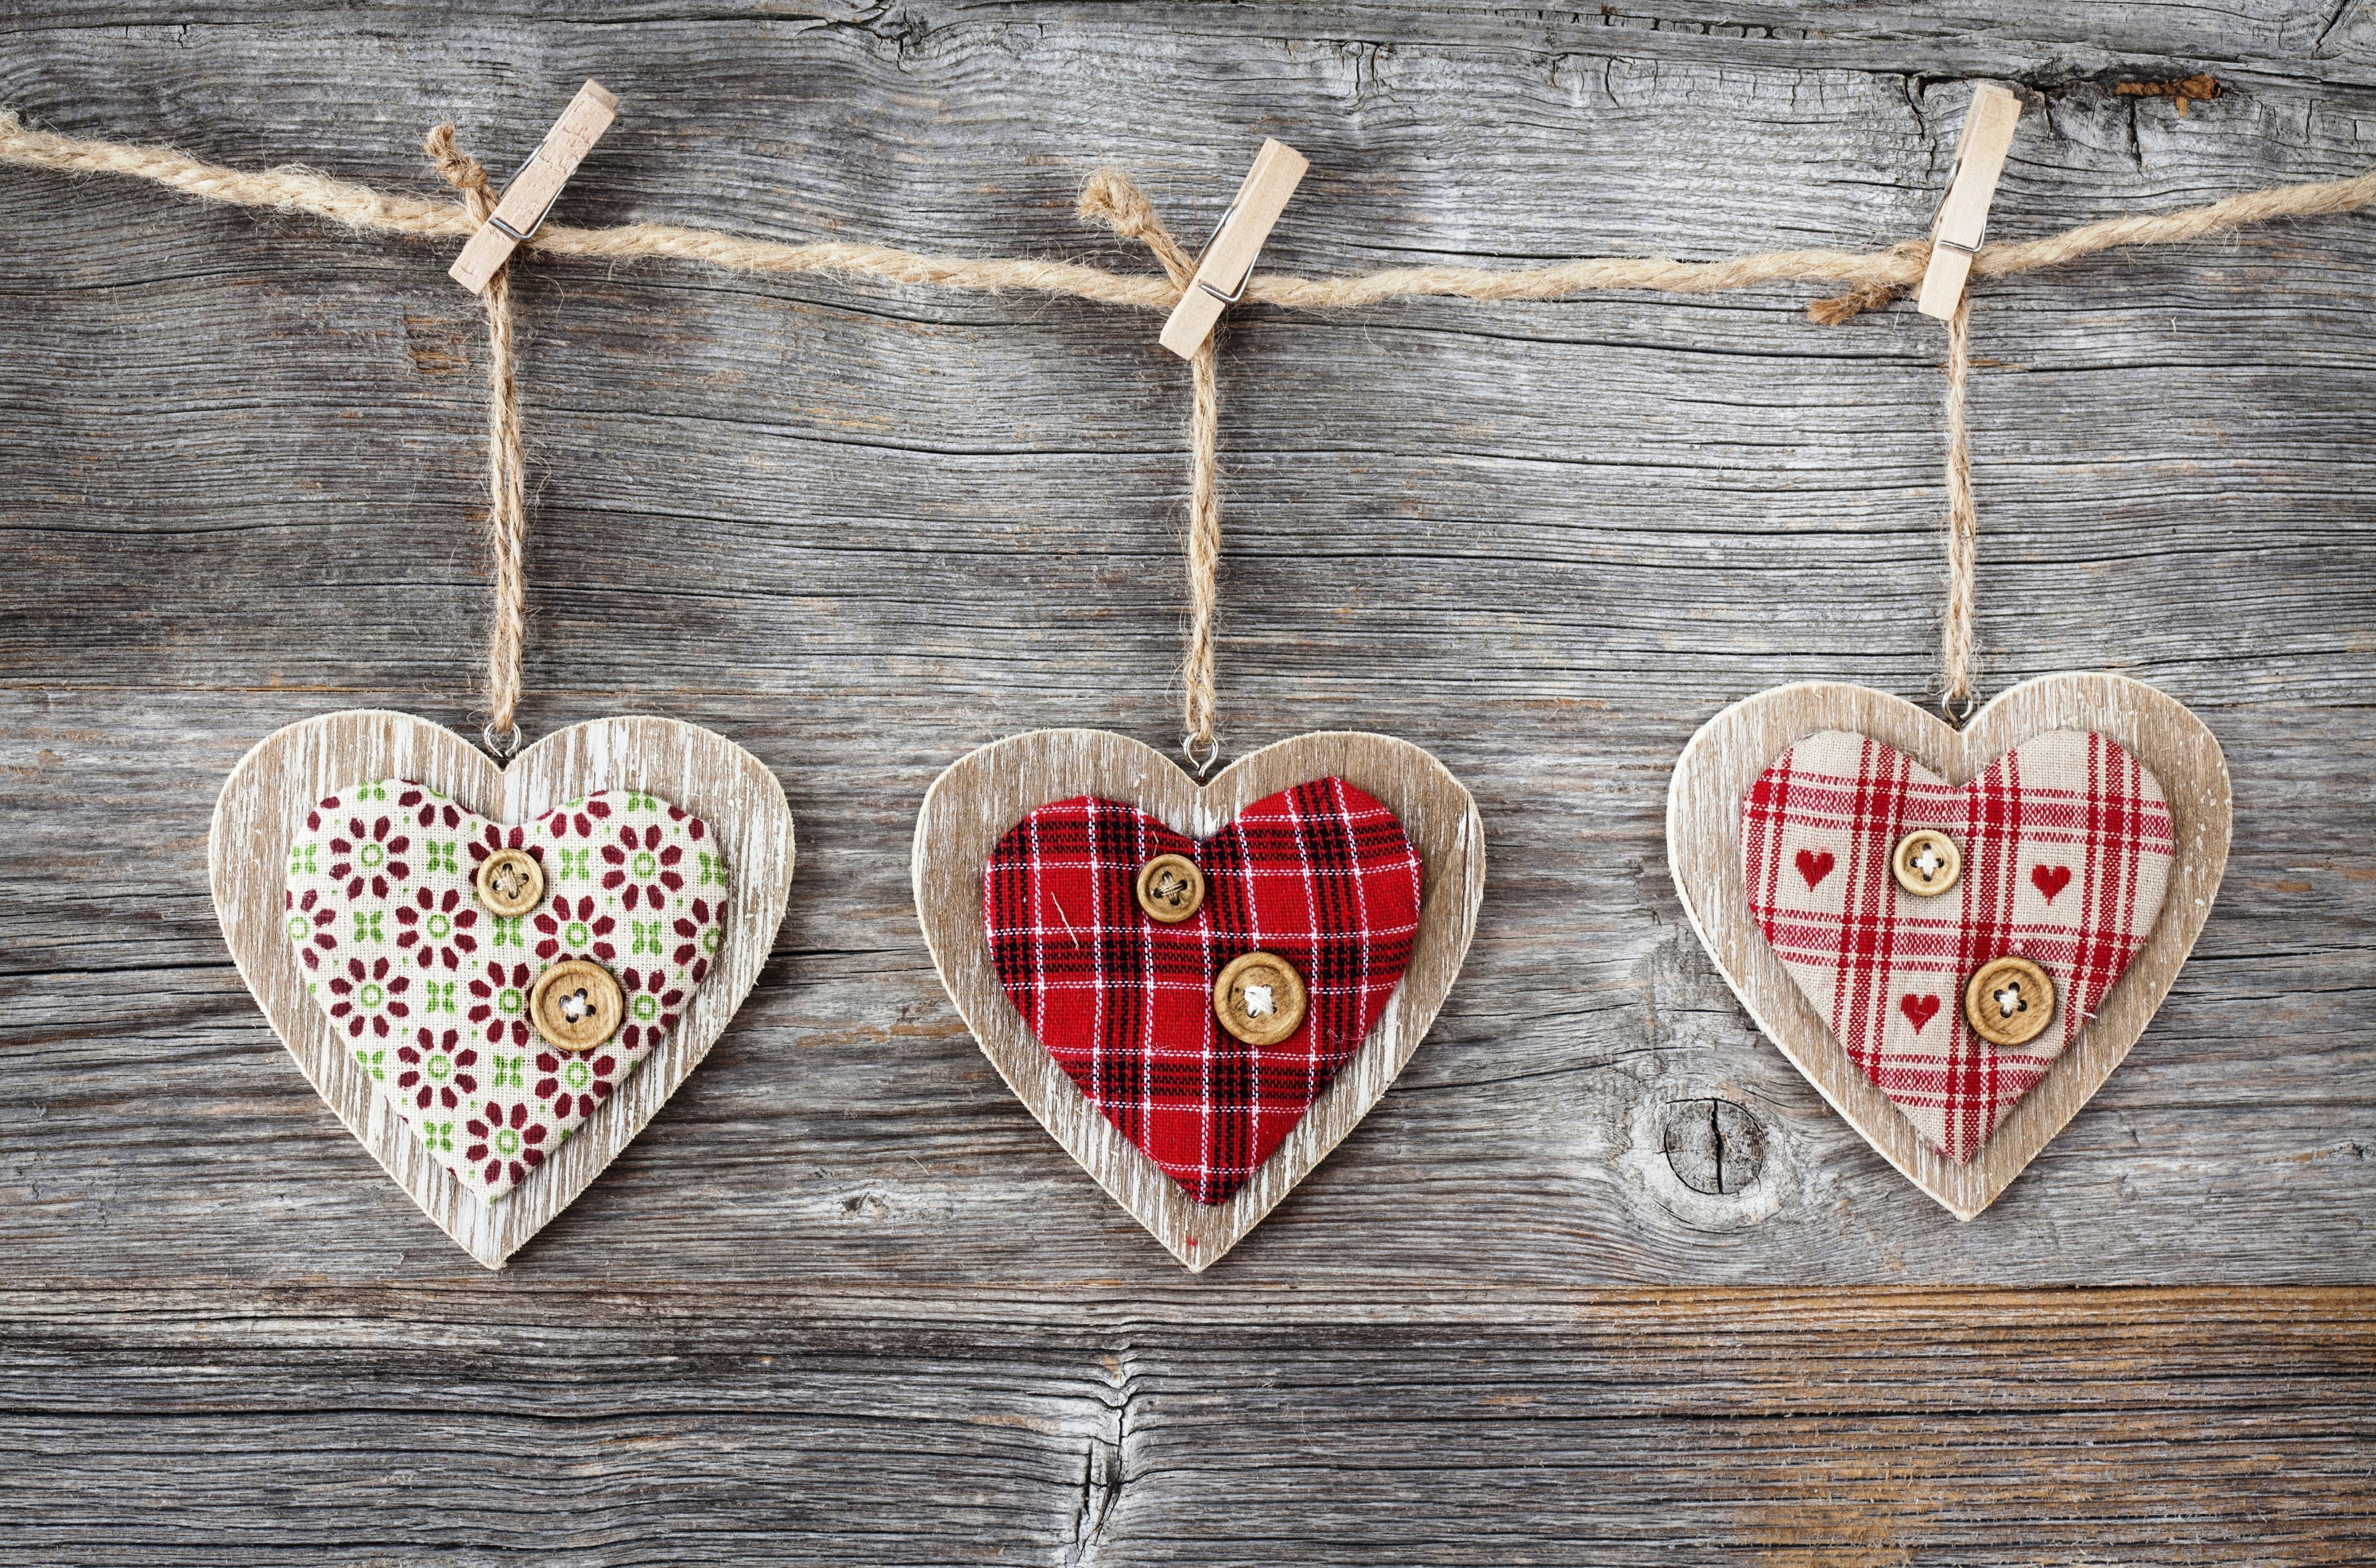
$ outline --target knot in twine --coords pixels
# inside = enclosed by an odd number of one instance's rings
[[[1181,746],[1202,778],[1220,754],[1216,728],[1217,673],[1215,635],[1221,536],[1218,493],[1218,420],[1217,327],[1190,360],[1193,397],[1190,428],[1190,482],[1187,568],[1190,595],[1190,624],[1182,669],[1184,732]],[[1194,276],[1197,260],[1178,244],[1146,196],[1123,171],[1110,168],[1096,172],[1084,184],[1075,208],[1080,218],[1104,223],[1119,236],[1145,243],[1164,268],[1176,292],[1184,291]]]
[[[1873,270],[1880,275],[1841,295],[1812,301],[1806,308],[1809,317],[1818,325],[1840,326],[1863,313],[1885,308],[1919,281],[1927,270],[1934,243],[1928,239],[1897,242],[1873,258]]]
[[[1108,168],[1097,171],[1086,181],[1076,202],[1076,215],[1085,220],[1102,222],[1119,236],[1146,243],[1168,273],[1176,289],[1184,291],[1194,274],[1196,260],[1182,248],[1156,213],[1150,201],[1121,169]]]
[[[506,264],[494,271],[482,295],[489,327],[488,404],[489,497],[488,523],[494,559],[495,607],[489,642],[487,744],[500,756],[508,757],[521,742],[517,716],[521,696],[525,612],[524,555],[525,531],[524,461],[514,361],[514,328]],[[436,172],[461,194],[474,223],[484,223],[500,199],[481,162],[457,147],[455,126],[447,122],[430,130],[423,147]]]
[[[424,138],[424,148],[436,172],[463,195],[474,222],[482,223],[494,212],[500,197],[480,160],[457,148],[455,125],[449,122],[434,126]]]
[[[1811,300],[1806,307],[1807,318],[1817,326],[1843,326],[1868,312],[1886,309],[1922,280],[1922,274],[1930,270],[1930,240],[1902,240],[1872,257],[1865,267],[1873,277],[1843,294],[1832,294],[1829,300]]]

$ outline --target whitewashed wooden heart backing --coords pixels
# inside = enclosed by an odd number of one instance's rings
[[[780,784],[760,761],[715,733],[681,721],[645,716],[582,723],[544,738],[501,768],[468,742],[430,721],[387,710],[344,710],[291,725],[264,739],[232,772],[214,812],[208,862],[217,911],[235,963],[267,1018],[326,1103],[423,1212],[478,1261],[495,1268],[568,1206],[634,1138],[707,1053],[755,981],[786,911],[794,860],[793,821]],[[721,845],[730,878],[724,932],[712,968],[667,1040],[515,1192],[496,1205],[481,1202],[436,1161],[381,1097],[307,989],[307,978],[281,931],[281,897],[290,844],[312,805],[337,790],[374,778],[399,778],[434,787],[464,809],[498,823],[516,824],[607,788],[657,793],[706,819]]]
[[[1752,1017],[1849,1123],[1909,1180],[1963,1220],[1982,1212],[2110,1076],[2156,1012],[2206,920],[2225,866],[2231,828],[2232,799],[2223,755],[2209,729],[2172,697],[2139,682],[2109,674],[2056,674],[2021,684],[1988,704],[1959,731],[1910,702],[1868,688],[1838,683],[1797,683],[1759,694],[1717,714],[1683,748],[1670,783],[1667,832],[1670,868],[1688,919]],[[1794,743],[1821,731],[1849,731],[1888,744],[1955,787],[1968,782],[1999,755],[2051,731],[2093,731],[2123,745],[2159,783],[2173,818],[2176,855],[2159,914],[2146,941],[2073,1043],[2011,1111],[1967,1165],[1944,1157],[1855,1064],[1759,929],[1744,885],[1740,831],[1742,800],[1752,782]]]
[[[944,772],[927,793],[915,836],[913,871],[919,915],[941,979],[987,1057],[1018,1098],[1077,1162],[1193,1273],[1213,1265],[1250,1231],[1342,1140],[1384,1095],[1425,1036],[1464,961],[1483,893],[1483,828],[1469,793],[1424,749],[1391,737],[1354,732],[1312,732],[1244,756],[1202,787],[1162,754],[1123,735],[1087,730],[1050,730],[1007,738],[967,754]],[[1101,1114],[1038,1040],[1006,995],[994,967],[983,920],[983,867],[997,839],[1028,813],[1050,802],[1091,794],[1130,805],[1192,838],[1205,840],[1248,805],[1281,790],[1322,778],[1339,777],[1375,798],[1397,817],[1424,868],[1418,938],[1401,981],[1384,1015],[1297,1125],[1249,1180],[1221,1205],[1200,1206]]]

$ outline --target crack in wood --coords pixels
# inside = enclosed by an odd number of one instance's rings
[[[1752,1113],[1733,1100],[1715,1097],[1677,1100],[1668,1108],[1662,1122],[1662,1151],[1679,1181],[1694,1192],[1710,1195],[1731,1195],[1744,1191],[1755,1179],[1764,1163],[1764,1136]]]
[[[1098,1396],[1099,1429],[1087,1433],[1082,1460],[1080,1490],[1065,1546],[1064,1562],[1071,1568],[1087,1568],[1098,1560],[1098,1548],[1111,1522],[1114,1519],[1126,1480],[1132,1408],[1138,1385],[1130,1350],[1124,1348],[1099,1357],[1098,1364],[1110,1379],[1111,1396]]]

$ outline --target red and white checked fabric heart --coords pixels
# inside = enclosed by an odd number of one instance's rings
[[[1889,746],[1851,731],[1823,731],[1797,743],[1752,783],[1742,804],[1741,844],[1750,909],[1773,948],[1857,1064],[1951,1161],[1970,1162],[2013,1107],[2071,1044],[2150,933],[2168,885],[2174,851],[2173,821],[2158,784],[2122,746],[2097,733],[2065,730],[2037,736],[1999,757],[1968,785],[1954,788]],[[2029,959],[2053,979],[2058,1014],[2043,1033],[2023,1047],[1991,1046],[1972,1029],[1962,1012],[1965,980],[1979,967],[2009,954]],[[1919,827],[1946,833],[1963,854],[1959,883],[1936,897],[1917,897],[1897,885],[1888,863],[1900,838]]]
[[[1038,807],[1000,839],[985,865],[983,901],[991,954],[1004,992],[1044,1048],[1110,1122],[1201,1205],[1223,1204],[1265,1162],[1367,1037],[1399,983],[1417,940],[1421,863],[1397,819],[1379,802],[1339,778],[1325,778],[1261,799],[1201,843],[1121,802],[1087,795]],[[1212,994],[1220,968],[1240,955],[1257,949],[1288,960],[1305,980],[1308,1015],[1293,1034],[1268,1048],[1242,1043],[1218,1027]],[[1204,873],[1207,896],[1193,919],[1168,926],[1146,916],[1135,897],[1138,869],[1163,853],[1187,856]]]

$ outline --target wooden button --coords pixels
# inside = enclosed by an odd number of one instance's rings
[[[1206,884],[1199,868],[1189,858],[1177,854],[1162,854],[1148,861],[1138,872],[1135,884],[1136,898],[1143,910],[1154,921],[1168,924],[1180,923],[1195,916],[1206,897]]]
[[[529,1001],[529,1016],[541,1038],[560,1050],[576,1051],[590,1050],[610,1040],[617,1033],[624,1014],[624,996],[619,981],[599,964],[585,959],[566,959],[549,968],[536,980]]]
[[[1966,1017],[1978,1036],[1999,1047],[2025,1045],[2046,1030],[2055,1013],[2056,1000],[2052,980],[2041,968],[2026,959],[2007,955],[1984,965],[1968,979],[1963,994]]]
[[[1257,1046],[1274,1045],[1292,1035],[1304,1019],[1308,997],[1303,981],[1292,966],[1276,956],[1257,951],[1241,955],[1224,968],[1215,984],[1214,1004],[1220,1026],[1240,1041]]]
[[[539,861],[520,849],[504,849],[489,856],[480,866],[474,882],[480,901],[497,916],[516,917],[529,913],[541,902],[545,888],[544,876]]]
[[[1895,882],[1907,892],[1919,897],[1936,897],[1953,888],[1960,879],[1961,857],[1959,849],[1944,832],[1925,828],[1909,832],[1899,840],[1891,856],[1891,869]]]

